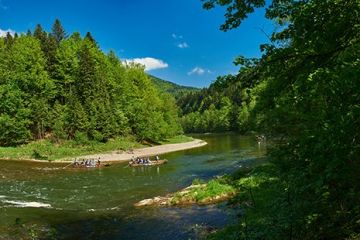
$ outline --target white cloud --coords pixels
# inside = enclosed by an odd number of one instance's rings
[[[183,39],[183,36],[182,35],[178,35],[174,33],[171,34],[173,35],[171,35],[173,39]]]
[[[180,42],[177,46],[182,49],[191,47],[185,42],[181,43]]]
[[[194,75],[192,74],[202,75],[206,72],[205,71],[203,68],[199,67],[197,67],[193,68],[190,72],[189,70],[188,75]]]
[[[194,75],[195,74],[200,76],[201,75],[206,74],[204,73],[212,74],[212,71],[208,70],[210,69],[205,69],[200,67],[196,67],[194,68],[186,74],[190,75]]]
[[[8,8],[7,6],[3,4],[2,0],[0,0],[0,9],[5,10],[9,9]]]
[[[135,63],[140,64],[145,66],[145,70],[148,71],[158,69],[167,68],[168,66],[168,64],[162,60],[149,57],[144,57],[146,58],[142,58],[126,59],[125,62],[128,63]]]
[[[9,31],[10,35],[14,36],[15,35],[15,31],[11,29],[4,30],[0,29],[0,39],[2,37],[6,37],[6,36]]]

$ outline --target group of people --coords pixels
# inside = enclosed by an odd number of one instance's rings
[[[151,164],[152,162],[149,157],[136,157],[136,158],[133,156],[129,163],[130,165],[133,164]],[[155,156],[155,161],[159,161],[159,156]]]
[[[100,158],[96,159],[84,159],[80,160],[79,158],[79,160],[75,159],[73,163],[73,166],[78,167],[96,167],[100,166],[101,162],[100,163]]]

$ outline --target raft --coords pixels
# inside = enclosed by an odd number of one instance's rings
[[[146,166],[152,166],[161,165],[167,163],[168,160],[164,159],[165,160],[160,160],[156,161],[156,160],[150,162],[152,163],[144,163],[140,164],[136,163],[129,163],[129,166],[133,167]]]
[[[88,165],[84,165],[78,164],[79,165],[72,164],[71,167],[73,168],[80,169],[84,169],[91,168],[89,169],[98,168],[107,167],[111,165],[109,163],[105,163],[105,164]]]

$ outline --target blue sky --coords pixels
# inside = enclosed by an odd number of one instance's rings
[[[83,35],[89,30],[104,51],[114,50],[122,60],[134,60],[147,65],[147,72],[158,77],[183,85],[201,87],[207,87],[217,76],[237,72],[239,68],[234,66],[232,62],[236,56],[256,57],[260,56],[259,45],[269,41],[261,29],[270,34],[275,26],[264,18],[264,10],[260,9],[250,16],[238,29],[226,32],[219,31],[219,27],[224,20],[224,9],[219,8],[209,11],[203,10],[201,0],[76,0],[64,0],[60,1],[40,0],[0,0],[0,31],[12,30],[21,33],[34,28],[39,22],[46,30],[50,30],[55,18],[59,18],[68,33],[78,31]]]

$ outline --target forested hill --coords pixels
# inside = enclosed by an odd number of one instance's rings
[[[50,138],[55,141],[66,139],[80,138],[102,141],[119,136],[134,135],[140,140],[145,139],[156,141],[178,134],[182,131],[178,121],[178,111],[173,97],[158,90],[145,72],[143,67],[135,64],[123,64],[113,52],[105,54],[89,32],[84,38],[77,32],[70,35],[66,33],[59,20],[56,20],[50,33],[45,32],[39,24],[33,32],[29,31],[25,34],[12,36],[8,33],[5,38],[0,38],[0,146],[13,146],[39,139]]]
[[[179,85],[169,81],[167,81],[151,75],[149,75],[150,78],[154,84],[161,92],[165,92],[170,94],[176,98],[176,99],[189,93],[195,92],[199,91],[199,89],[194,87],[184,86]]]
[[[208,87],[195,92],[190,92],[178,98],[177,103],[180,108],[182,117],[181,122],[185,131],[188,132],[198,132],[202,133],[207,132],[220,132],[232,130],[235,131],[243,131],[241,124],[243,111],[247,111],[245,103],[250,100],[247,91],[241,83],[238,76],[227,75],[219,77]]]

